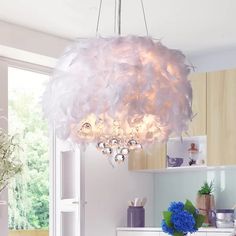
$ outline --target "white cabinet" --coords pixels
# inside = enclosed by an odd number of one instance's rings
[[[206,232],[195,232],[197,233],[189,234],[187,235],[189,236],[207,236]],[[170,235],[163,232],[161,232],[160,231],[159,236],[165,236]]]
[[[207,232],[207,236],[229,236],[232,234],[229,232]]]
[[[159,232],[148,232],[142,231],[144,232],[140,231],[139,232],[137,231],[118,231],[117,234],[117,236],[159,236]]]
[[[143,229],[135,229],[129,228],[131,229],[125,228],[119,229],[117,229],[117,236],[168,236],[168,234],[164,233],[161,228],[147,228],[147,230]],[[206,229],[206,230],[198,232],[192,234],[188,234],[188,236],[230,236],[233,230],[224,230],[214,229],[216,230],[210,229]]]

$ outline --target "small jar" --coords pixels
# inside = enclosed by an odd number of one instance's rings
[[[127,210],[127,227],[145,227],[145,210],[143,206],[129,206]]]

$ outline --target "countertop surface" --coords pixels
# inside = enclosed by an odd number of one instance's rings
[[[159,232],[163,230],[159,227],[147,227],[139,228],[123,227],[119,227],[118,226],[117,231],[142,231],[155,232]],[[231,232],[235,229],[231,228],[220,228],[208,227],[204,227],[199,229],[199,232]]]

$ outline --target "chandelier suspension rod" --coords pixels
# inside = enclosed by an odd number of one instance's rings
[[[116,34],[117,30],[116,31],[117,25],[117,0],[114,0],[114,34]]]
[[[98,36],[99,27],[100,23],[100,18],[101,14],[102,2],[104,0],[100,0],[98,14],[97,20],[96,31],[96,36]]]
[[[142,9],[143,15],[145,26],[147,36],[149,36],[149,32],[147,24],[146,15],[144,7],[143,0],[140,0]]]
[[[118,34],[120,37],[121,33],[121,7],[122,3],[121,0],[118,0]]]

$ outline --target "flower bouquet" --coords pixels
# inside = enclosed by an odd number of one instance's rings
[[[199,213],[198,211],[189,200],[186,200],[185,204],[181,202],[172,202],[169,207],[168,210],[163,212],[164,219],[162,221],[162,230],[170,235],[177,236],[181,236],[196,232],[202,225],[204,221],[204,216],[200,214]]]
[[[15,140],[15,136],[8,135],[8,134],[1,129],[0,130],[0,195],[3,190],[8,184],[9,180],[22,171],[22,164],[19,160],[17,156],[17,151],[19,148],[18,144]]]

